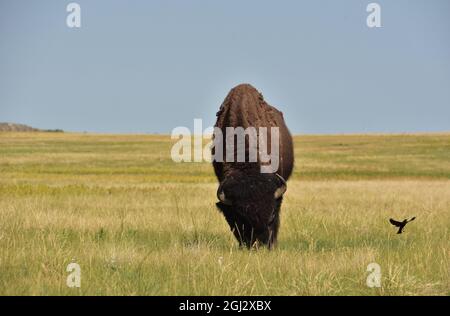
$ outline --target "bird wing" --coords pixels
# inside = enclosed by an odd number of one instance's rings
[[[412,217],[409,221],[412,221],[416,219],[416,217]]]
[[[390,220],[389,218],[390,223],[395,226],[400,227],[402,223],[395,220],[391,218]]]

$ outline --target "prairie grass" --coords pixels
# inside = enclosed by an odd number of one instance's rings
[[[239,249],[223,217],[215,208],[217,184],[210,163],[174,163],[169,156],[173,140],[164,135],[108,135],[57,133],[0,133],[0,295],[450,295],[449,261],[450,193],[450,134],[295,136],[296,167],[283,202],[279,246],[273,251],[262,249],[250,251]],[[381,265],[382,281],[380,289],[366,286],[367,265],[373,261]],[[66,267],[73,261],[81,266],[81,288],[66,287]],[[390,217],[400,219],[417,216],[399,236],[388,221]]]

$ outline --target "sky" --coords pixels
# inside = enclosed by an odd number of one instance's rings
[[[450,0],[412,0],[376,1],[381,6],[381,28],[369,28],[366,23],[368,4],[375,1],[354,0],[305,1],[229,0],[153,0],[149,1],[77,0],[81,8],[81,28],[68,28],[66,6],[72,1],[54,0],[0,0],[0,122],[11,122],[27,124],[37,128],[108,133],[170,133],[175,127],[185,126],[193,130],[194,118],[203,119],[203,128],[214,125],[216,113],[230,89],[240,83],[250,83],[262,92],[267,102],[281,110],[292,134],[433,132],[450,130]]]

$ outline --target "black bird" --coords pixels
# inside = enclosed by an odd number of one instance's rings
[[[409,220],[405,219],[401,222],[395,220],[391,218],[389,220],[391,224],[397,227],[399,227],[397,234],[401,234],[404,228],[407,223],[412,221],[415,220],[416,217],[413,217]]]

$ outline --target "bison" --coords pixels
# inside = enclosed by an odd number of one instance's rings
[[[223,214],[240,246],[252,247],[261,244],[265,245],[270,249],[276,244],[280,220],[279,214],[284,192],[287,188],[286,182],[291,175],[294,163],[293,144],[292,138],[284,120],[282,113],[264,101],[262,94],[249,84],[241,84],[232,89],[226,97],[217,114],[214,136],[214,145],[212,149],[214,171],[219,182],[217,194],[219,201],[216,205]],[[270,146],[275,143],[272,137],[276,133],[272,130],[276,130],[278,139],[278,157],[271,156],[271,161],[278,161],[271,170],[262,171],[268,165],[267,161],[263,161],[261,143],[257,143],[256,159],[251,160],[251,144],[267,131],[266,144],[271,149],[269,154],[273,154],[275,150]],[[239,146],[239,136],[236,132],[239,128],[245,130],[244,139],[240,141],[245,150],[245,161],[237,159]],[[256,130],[256,134],[248,133],[249,128]],[[231,155],[227,157],[227,149],[231,151]],[[231,142],[223,141],[230,138]]]

